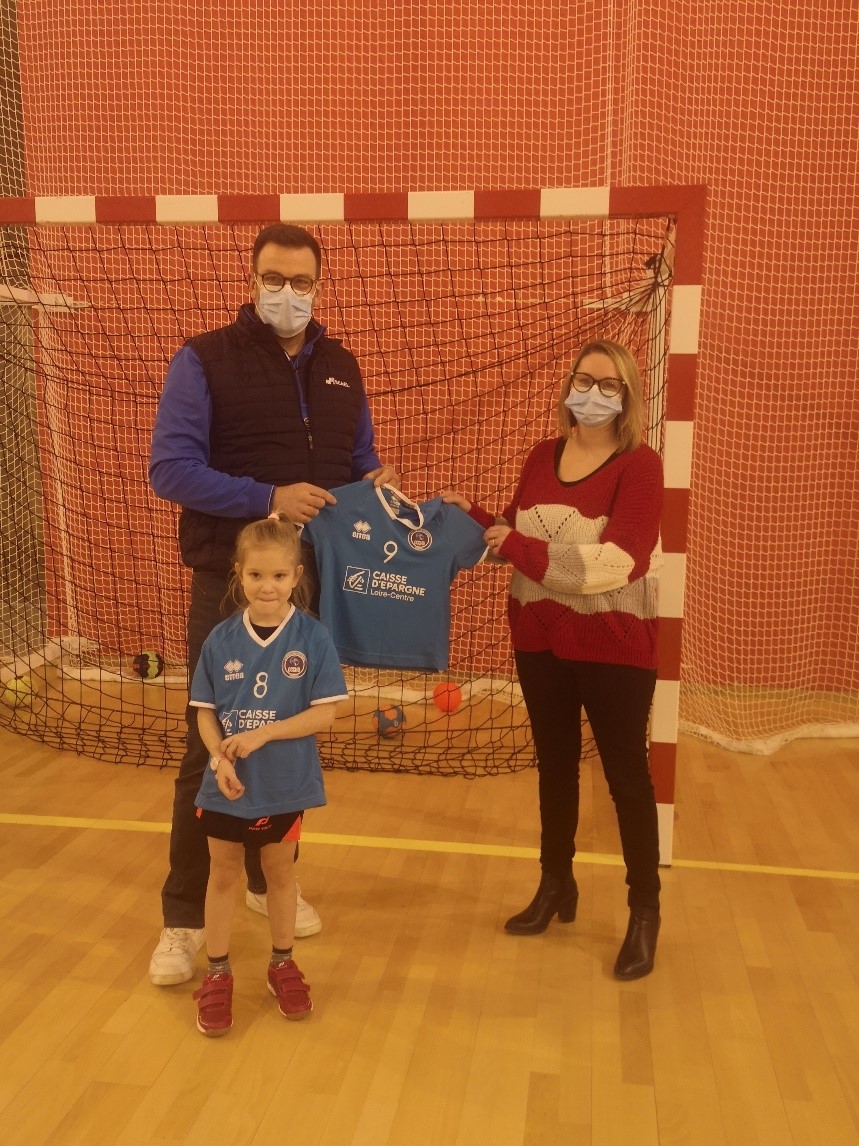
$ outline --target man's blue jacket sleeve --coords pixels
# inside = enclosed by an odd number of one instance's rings
[[[201,362],[194,350],[185,345],[175,354],[169,365],[153,431],[149,470],[150,483],[155,493],[161,498],[198,511],[222,517],[258,518],[267,516],[273,487],[248,477],[234,477],[210,468],[211,397]]]
[[[153,429],[149,470],[150,485],[160,498],[218,517],[261,518],[268,514],[274,487],[247,477],[235,477],[210,468],[211,399],[202,364],[192,347],[184,346],[174,356],[169,365]],[[372,420],[365,395],[355,432],[351,478],[356,481],[381,464],[375,450]]]

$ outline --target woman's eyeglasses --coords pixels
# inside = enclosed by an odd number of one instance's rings
[[[597,385],[601,394],[606,397],[616,397],[621,393],[625,383],[620,379],[612,377],[597,379],[586,373],[577,372],[571,376],[571,383],[575,390],[581,393],[588,393],[594,385]]]

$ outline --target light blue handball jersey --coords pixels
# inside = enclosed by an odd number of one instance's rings
[[[448,667],[450,620],[450,586],[459,571],[476,565],[485,555],[484,529],[461,510],[436,498],[423,503],[412,502],[392,486],[376,487],[364,480],[335,489],[336,505],[326,506],[304,528],[303,536],[313,544],[320,582],[320,618],[330,631],[343,664],[428,671],[444,670]]]
[[[219,624],[206,639],[192,682],[189,701],[192,707],[214,709],[226,737],[293,716],[314,705],[344,699],[349,695],[336,650],[324,625],[294,608],[273,634],[263,641],[251,626],[246,609]],[[246,788],[240,799],[231,802],[219,791],[214,773],[207,767],[196,801],[197,807],[249,819],[325,805],[326,801],[315,735],[270,742],[236,763],[237,776]]]

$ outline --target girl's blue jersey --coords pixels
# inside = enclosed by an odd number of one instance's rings
[[[346,699],[348,693],[336,649],[324,625],[294,608],[273,634],[264,641],[254,632],[245,609],[218,625],[205,641],[191,686],[190,705],[214,710],[226,737],[293,716],[314,705]],[[326,800],[315,735],[302,738],[272,741],[236,763],[236,772],[246,791],[238,800],[230,801],[219,791],[214,773],[207,767],[196,801],[198,807],[250,819],[324,805]]]

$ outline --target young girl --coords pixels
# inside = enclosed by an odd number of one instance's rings
[[[296,891],[293,865],[304,809],[326,804],[315,734],[332,726],[337,702],[348,695],[334,644],[322,625],[298,609],[305,601],[298,531],[282,513],[269,518],[249,524],[238,535],[231,592],[239,591],[248,606],[217,626],[205,641],[190,691],[190,704],[196,708],[200,735],[211,757],[196,800],[197,814],[209,841],[210,871],[205,904],[205,928],[209,967],[201,988],[193,996],[198,1002],[197,1028],[206,1036],[220,1036],[230,1029],[233,980],[228,953],[237,882],[242,871],[244,846],[259,847],[268,889],[268,911],[273,947],[267,974],[269,991],[277,998],[281,1014],[290,1020],[303,1019],[312,1009],[309,988],[292,957],[296,910]]]

